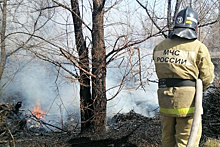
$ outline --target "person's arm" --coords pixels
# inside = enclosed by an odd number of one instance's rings
[[[201,79],[203,84],[203,89],[207,89],[210,86],[214,79],[214,66],[212,62],[211,63],[211,58],[209,52],[207,48],[204,44],[202,44],[200,49],[198,53],[197,60],[199,72],[199,79]]]

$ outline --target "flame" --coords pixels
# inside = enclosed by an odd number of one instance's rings
[[[32,114],[38,118],[42,120],[44,117],[45,113],[46,112],[42,110],[41,107],[39,99],[38,99],[36,103],[36,105],[32,110]]]

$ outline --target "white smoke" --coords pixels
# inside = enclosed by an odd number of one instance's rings
[[[15,102],[22,101],[23,105],[21,109],[25,110],[27,112],[31,111],[36,104],[37,100],[39,100],[41,105],[42,110],[45,111],[48,116],[48,120],[54,119],[58,120],[65,119],[68,114],[80,115],[79,87],[78,83],[72,83],[66,79],[60,76],[56,81],[57,75],[54,73],[57,73],[56,68],[50,64],[38,60],[34,60],[23,68],[4,89],[2,92],[2,96],[4,96],[6,100],[9,98],[14,100]],[[108,101],[107,108],[107,116],[109,117],[114,115],[118,113],[125,113],[133,110],[138,113],[142,114],[146,116],[153,116],[152,110],[157,108],[157,100],[156,93],[157,85],[153,83],[149,83],[151,85],[145,84],[143,90],[140,86],[137,90],[133,89],[124,89],[112,100]],[[116,78],[115,71],[117,74],[117,70],[107,70],[107,89],[114,86],[119,84],[120,80]],[[112,95],[116,92],[117,88],[107,92],[107,98],[111,98]]]

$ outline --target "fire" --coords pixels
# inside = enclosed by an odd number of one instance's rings
[[[32,110],[32,114],[38,118],[42,120],[45,114],[45,111],[42,110],[41,107],[39,99],[38,98],[36,105]]]

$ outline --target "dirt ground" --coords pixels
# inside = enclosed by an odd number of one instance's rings
[[[37,132],[35,131],[31,131],[22,126],[24,121],[16,122],[21,128],[11,131],[7,125],[2,125],[7,129],[3,131],[0,127],[0,147],[8,147],[12,146],[21,147],[161,147],[161,126],[160,117],[154,118],[149,118],[136,113],[133,110],[128,113],[124,114],[118,114],[113,117],[108,119],[107,124],[107,129],[106,133],[98,134],[80,134],[79,131],[67,132],[62,131],[56,132],[50,132],[43,130]],[[203,104],[204,111],[203,118],[203,132],[201,142],[201,147],[208,138],[219,139],[220,137],[220,97],[219,92],[215,92],[209,93],[208,92],[208,96],[204,97]],[[0,110],[1,114],[4,111]]]

